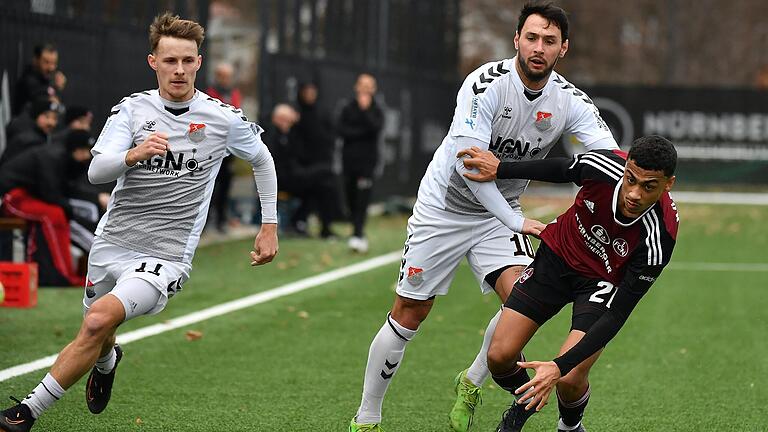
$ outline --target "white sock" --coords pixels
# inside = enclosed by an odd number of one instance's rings
[[[487,356],[490,343],[501,314],[501,308],[489,322],[485,332],[482,346],[474,361],[467,371],[466,376],[468,380],[478,387],[482,386],[490,374],[487,363]]]
[[[573,426],[569,426],[565,424],[561,418],[560,418],[558,422],[558,430],[562,430],[567,431],[574,430],[579,427],[580,424],[581,426],[581,422],[579,422],[575,425]]]
[[[95,364],[96,370],[102,374],[109,374],[115,366],[116,360],[116,352],[114,346],[107,354],[99,358]]]
[[[361,403],[356,416],[356,422],[362,424],[373,424],[381,422],[381,414],[383,399],[392,377],[397,370],[403,357],[406,344],[416,335],[416,330],[407,329],[398,323],[388,314],[386,321],[371,343],[366,369]]]
[[[38,418],[43,412],[64,395],[65,391],[52,376],[48,373],[32,392],[21,402],[29,407],[34,418]]]

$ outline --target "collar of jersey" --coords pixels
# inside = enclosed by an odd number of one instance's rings
[[[530,100],[526,97],[524,93],[526,91],[533,93],[537,92],[527,88],[523,82],[521,78],[517,69],[517,55],[512,60],[512,67],[514,72],[514,78],[515,82],[519,85],[519,90],[524,98],[525,97],[526,102],[530,104],[536,103],[541,97],[546,95],[550,86],[550,83],[553,77],[554,69],[550,74],[550,75],[545,85],[540,91],[540,96]]]
[[[163,98],[158,92],[158,96],[162,105],[166,107],[174,109],[179,109],[188,108],[198,99],[200,92],[195,89],[193,96],[189,100],[181,102],[177,102],[168,100]]]

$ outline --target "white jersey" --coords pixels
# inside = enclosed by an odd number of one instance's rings
[[[436,152],[420,184],[417,203],[446,210],[454,213],[487,217],[492,216],[477,199],[455,168],[459,146],[457,140],[460,136],[474,138],[486,144],[481,148],[492,151],[501,161],[513,161],[543,159],[564,133],[572,134],[589,150],[604,148],[614,149],[618,147],[595,105],[586,94],[577,89],[554,71],[539,96],[531,99],[524,94],[527,90],[515,69],[515,58],[485,64],[467,76],[457,95],[457,104],[449,132]],[[512,209],[519,211],[519,197],[526,189],[529,180],[497,180],[495,184]]]
[[[191,263],[202,230],[204,226],[215,180],[223,158],[231,153],[238,157],[255,163],[267,150],[260,138],[261,129],[242,115],[242,111],[198,91],[187,105],[189,110],[176,116],[167,110],[166,106],[173,107],[173,103],[162,99],[156,89],[133,94],[114,106],[93,150],[93,155],[122,153],[144,142],[150,134],[158,132],[167,134],[170,149],[165,156],[155,156],[130,168],[120,177],[110,199],[107,211],[98,224],[96,235],[114,244],[131,250],[174,262]],[[265,215],[262,222],[276,222],[276,215]]]

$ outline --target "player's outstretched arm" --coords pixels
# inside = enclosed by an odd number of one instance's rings
[[[552,391],[561,377],[560,369],[554,361],[545,362],[533,361],[528,361],[524,362],[517,362],[517,365],[524,368],[534,369],[535,373],[534,377],[527,383],[515,390],[515,394],[519,395],[527,391],[529,391],[525,399],[527,402],[525,409],[528,410],[535,407],[536,411],[540,411],[547,403],[550,395]]]
[[[254,249],[250,253],[252,266],[262,265],[271,262],[277,254],[279,249],[276,223],[263,223],[254,241]]]
[[[478,182],[487,182],[498,179],[524,179],[558,183],[574,182],[576,179],[569,169],[573,162],[572,158],[556,158],[511,162],[501,162],[492,152],[473,146],[459,151],[457,157],[462,159],[464,167],[469,170],[477,170],[477,172],[465,172],[463,177]]]

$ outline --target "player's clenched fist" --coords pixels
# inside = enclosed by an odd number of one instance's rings
[[[129,150],[126,155],[125,161],[128,166],[134,166],[137,162],[147,160],[157,155],[164,156],[170,148],[167,134],[159,132],[156,132],[149,135],[146,140],[137,146]]]

